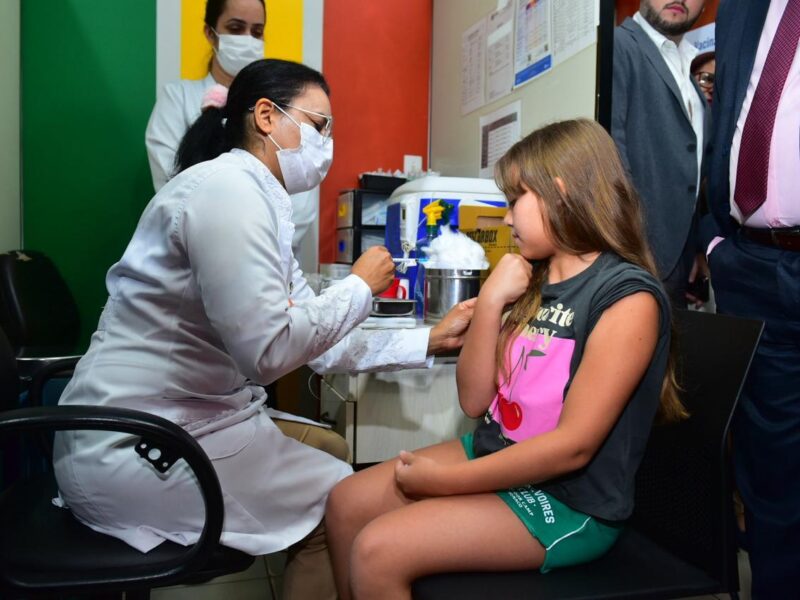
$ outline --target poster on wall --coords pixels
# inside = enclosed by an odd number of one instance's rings
[[[508,3],[489,14],[487,28],[487,54],[486,58],[487,74],[487,102],[491,102],[511,93],[514,85],[513,58],[513,4]]]
[[[487,20],[483,18],[462,34],[462,65],[461,98],[461,115],[466,114],[484,105],[485,101],[484,91],[485,87],[486,57],[486,32]]]
[[[715,51],[715,23],[711,23],[692,30],[684,34],[684,39],[696,47],[700,54]]]
[[[560,63],[595,43],[597,35],[596,23],[599,17],[599,9],[595,0],[553,0],[552,13],[553,53],[553,60],[556,65]]]
[[[517,100],[489,114],[480,117],[479,121],[480,143],[480,162],[479,177],[484,178],[492,178],[494,174],[494,166],[498,159],[515,143],[521,139],[521,101]]]
[[[516,0],[516,34],[514,58],[514,86],[518,87],[540,76],[552,68],[553,62],[551,36],[551,0]]]

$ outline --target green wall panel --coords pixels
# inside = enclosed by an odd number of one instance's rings
[[[156,12],[155,0],[24,0],[21,13],[22,78],[22,149],[23,247],[44,252],[52,258],[65,277],[80,307],[84,346],[94,330],[107,294],[104,283],[105,272],[121,255],[144,207],[153,194],[144,144],[144,131],[155,97]]]

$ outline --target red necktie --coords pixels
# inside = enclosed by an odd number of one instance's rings
[[[800,35],[800,0],[789,0],[776,32],[766,59],[744,126],[738,158],[734,199],[745,219],[757,210],[766,199],[769,156],[772,134],[779,101],[786,80],[795,55]]]

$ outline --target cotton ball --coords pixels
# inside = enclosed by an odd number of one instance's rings
[[[461,232],[455,232],[446,226],[441,228],[440,234],[432,240],[427,250],[428,260],[425,268],[452,269],[468,269],[477,270],[488,269],[489,264],[482,246]]]

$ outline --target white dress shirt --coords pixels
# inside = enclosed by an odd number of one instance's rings
[[[226,507],[222,544],[256,555],[283,549],[304,537],[320,522],[329,489],[352,471],[347,464],[283,435],[270,418],[290,416],[264,407],[266,395],[262,386],[306,363],[318,371],[386,370],[427,366],[428,329],[365,331],[354,327],[369,315],[372,295],[364,281],[353,274],[316,297],[303,278],[291,251],[292,227],[290,197],[262,163],[246,151],[236,150],[188,169],[168,182],[147,206],[121,260],[110,268],[106,282],[110,295],[88,349],[59,403],[124,407],[154,413],[175,422],[195,436],[213,462],[221,483]],[[132,436],[102,432],[70,432],[57,435],[53,460],[61,496],[76,517],[94,529],[119,538],[145,552],[167,539],[188,545],[197,541],[205,515],[196,484],[182,460],[163,476],[135,454]]]
[[[731,216],[739,223],[758,228],[774,228],[800,226],[800,46],[799,44],[779,101],[770,145],[766,200],[744,223],[739,208],[734,199],[739,153],[744,126],[773,40],[788,0],[772,0],[766,16],[744,100],[735,128],[731,147],[729,172],[731,197]]]
[[[704,138],[703,134],[705,105],[694,85],[691,74],[691,63],[698,53],[696,47],[683,38],[678,45],[653,28],[638,11],[633,17],[656,46],[674,78],[680,91],[685,111],[696,137],[696,146],[698,173],[696,185],[699,194]]]

